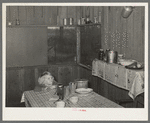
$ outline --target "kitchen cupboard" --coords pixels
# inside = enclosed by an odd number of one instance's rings
[[[92,64],[92,61],[96,58],[98,58],[99,49],[101,48],[101,24],[86,24],[88,25],[84,25],[78,26],[79,30],[79,37],[80,37],[77,41],[78,45],[77,49],[79,52],[78,56],[77,60],[78,58],[78,63],[81,64],[82,64],[88,67],[90,66],[91,68]]]
[[[14,26],[6,28],[6,67],[16,67],[27,66],[42,65],[46,65],[47,63],[47,31],[46,27],[42,26],[43,27],[39,26]]]
[[[48,43],[48,64],[55,63],[71,63],[76,62],[76,54],[77,50],[76,49],[77,39],[77,35],[76,26],[49,26],[47,27]]]
[[[135,100],[131,99],[131,97],[129,97],[128,93],[129,91],[116,86],[113,84],[96,76],[92,76],[92,71],[84,67],[80,67],[80,78],[84,78],[89,80],[89,87],[93,88],[94,91],[103,96],[123,106],[123,107],[130,108],[143,108],[144,106],[144,93],[141,94],[136,97]],[[128,84],[130,84],[129,82]]]
[[[120,87],[124,86],[123,87],[123,88],[127,88],[126,85],[127,87],[126,83],[127,85],[126,80],[127,75],[124,73],[126,73],[126,69],[125,71],[124,67],[120,66],[118,67],[117,68],[117,74],[115,76],[117,79],[115,84],[119,86]]]
[[[120,66],[116,64],[110,64],[112,65],[108,64],[105,64],[105,68],[104,72],[105,70],[104,76],[104,80],[105,80],[113,84],[118,86],[119,87],[123,88],[127,88],[126,85],[127,87],[126,82],[126,77],[127,77],[126,73],[126,69],[122,66]]]

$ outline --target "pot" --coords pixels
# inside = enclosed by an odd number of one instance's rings
[[[76,79],[75,81],[77,84],[77,88],[88,88],[88,80],[86,79]]]
[[[107,63],[117,63],[118,56],[118,52],[116,51],[109,51],[107,55]]]

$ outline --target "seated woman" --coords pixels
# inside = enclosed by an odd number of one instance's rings
[[[54,78],[51,74],[50,72],[46,71],[44,72],[43,73],[38,79],[38,84],[35,86],[34,91],[43,91],[48,89],[52,89],[56,88],[57,83],[54,79]]]

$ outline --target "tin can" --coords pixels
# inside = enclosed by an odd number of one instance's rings
[[[69,18],[69,25],[73,25],[73,18]]]
[[[81,25],[81,20],[79,18],[78,23],[78,25]]]
[[[67,25],[67,18],[64,18],[63,21],[63,25]]]
[[[98,24],[97,17],[94,17],[94,21],[95,25],[97,22]]]
[[[90,18],[87,17],[86,20],[86,24],[90,23]]]
[[[81,18],[81,24],[85,24],[85,18]]]

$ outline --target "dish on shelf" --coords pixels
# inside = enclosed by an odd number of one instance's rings
[[[144,68],[144,64],[141,63],[136,61],[136,62],[133,63],[127,66],[125,66],[125,68],[129,69],[140,70],[138,69],[143,69]]]
[[[130,69],[138,70],[143,69],[144,69],[144,66],[139,67],[135,66],[134,67],[130,66],[125,66],[125,68]]]
[[[125,66],[125,68],[130,69],[136,70],[140,70],[144,68],[145,67],[137,68],[131,68],[127,66]]]
[[[132,64],[137,61],[133,60],[123,59],[120,59],[119,61],[119,65],[120,64],[124,66],[127,66]]]
[[[94,90],[90,88],[78,88],[77,90],[76,88],[76,93],[81,94],[88,94],[92,92]]]

